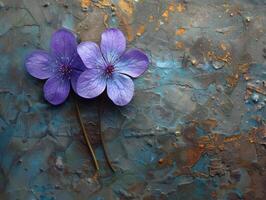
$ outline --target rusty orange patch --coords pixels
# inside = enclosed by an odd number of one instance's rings
[[[233,75],[231,75],[226,78],[227,83],[229,87],[235,87],[237,84],[239,79],[239,75],[237,74]]]
[[[183,12],[186,10],[184,3],[178,3],[176,8],[178,12],[182,13]]]
[[[249,91],[253,91],[251,92],[256,91],[258,93],[265,95],[266,95],[266,90],[264,86],[262,86],[260,87],[255,85],[251,83],[248,83],[247,86],[247,90]]]
[[[225,51],[224,54],[225,55],[216,55],[213,51],[209,51],[207,54],[207,55],[209,58],[210,59],[220,61],[222,61],[228,64],[230,63],[232,59],[231,56],[230,52],[229,51]]]
[[[167,18],[169,17],[169,11],[167,10],[165,10],[162,15],[162,17]]]
[[[227,48],[225,44],[223,43],[221,43],[220,46],[221,49],[225,51],[227,50]]]
[[[187,162],[187,166],[192,167],[193,165],[197,163],[201,156],[204,151],[204,149],[203,148],[199,148],[195,147],[195,148],[188,149],[186,152],[187,160],[188,158]]]
[[[133,4],[131,2],[124,0],[119,0],[118,5],[119,7],[122,11],[123,12],[129,16],[132,16],[133,12]]]
[[[154,20],[154,16],[150,15],[152,16],[149,16],[149,22],[155,21]]]
[[[176,48],[179,49],[183,49],[184,47],[184,43],[180,41],[176,41]]]
[[[129,23],[127,17],[124,17],[120,16],[121,22],[121,24],[123,28],[126,33],[126,38],[127,36],[128,41],[132,41],[134,39],[135,35],[133,34],[133,30],[131,25]]]
[[[180,36],[184,34],[186,31],[186,29],[182,27],[180,29],[179,27],[176,31],[176,35]]]
[[[224,142],[228,143],[229,142],[233,142],[239,140],[240,140],[241,136],[242,135],[232,135],[234,136],[229,136],[225,138],[224,137]]]
[[[175,6],[172,4],[170,4],[168,8],[168,9],[170,12],[174,12],[175,10]]]
[[[210,130],[215,128],[215,126],[216,128],[218,124],[217,120],[209,118],[210,119],[207,119],[202,122],[202,126],[203,126],[205,130]]]
[[[110,27],[108,25],[108,21],[107,23],[108,19],[108,15],[106,13],[104,16],[104,24],[106,28]]]
[[[81,0],[81,7],[84,8],[88,8],[90,6],[91,2],[91,0]]]
[[[137,30],[137,31],[136,35],[139,36],[141,36],[145,31],[145,26],[144,25],[140,25]]]
[[[112,2],[109,0],[100,0],[96,3],[94,3],[94,7],[95,6],[99,8],[113,7],[112,6]]]

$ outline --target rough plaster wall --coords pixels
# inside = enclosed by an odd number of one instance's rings
[[[266,62],[266,0],[260,0],[134,0],[0,0],[0,199],[82,200],[140,199],[151,200],[158,199],[183,200],[234,199],[266,200],[266,153]],[[42,93],[43,82],[30,77],[26,72],[23,63],[26,55],[36,48],[49,49],[49,41],[51,33],[62,26],[70,29],[77,34],[80,41],[90,40],[98,42],[102,31],[108,27],[118,27],[127,35],[128,47],[136,47],[146,51],[151,62],[149,69],[143,76],[135,81],[135,95],[133,101],[125,107],[116,107],[108,100],[99,105],[99,99],[83,100],[73,95],[62,106],[54,107],[45,102]],[[78,101],[86,128],[94,146],[101,168],[100,173],[96,175],[91,157],[85,144],[77,118],[74,103],[74,98]],[[100,105],[103,109],[101,124],[108,155],[117,171],[113,174],[107,165],[103,152],[98,130],[99,123],[97,110]]]

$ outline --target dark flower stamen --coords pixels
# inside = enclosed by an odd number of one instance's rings
[[[69,78],[72,71],[71,67],[67,65],[63,65],[59,67],[59,72],[63,74],[61,75],[68,76],[69,76]]]
[[[110,74],[111,76],[114,71],[114,69],[115,69],[113,65],[108,65],[105,70],[106,74],[110,76]]]

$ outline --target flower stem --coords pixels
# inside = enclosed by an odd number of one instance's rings
[[[86,143],[93,158],[94,164],[97,171],[99,171],[99,166],[94,152],[91,144],[86,132],[86,130],[82,121],[79,107],[77,102],[75,102],[75,103],[77,114],[81,128],[85,139]]]
[[[113,172],[115,172],[115,170],[111,163],[107,154],[106,147],[103,136],[101,128],[101,116],[102,112],[101,107],[102,106],[104,101],[102,97],[99,98],[102,98],[98,106],[98,124],[99,122],[98,128],[100,136],[103,149],[104,155],[106,159],[108,165]]]

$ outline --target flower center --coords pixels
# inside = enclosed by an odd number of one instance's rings
[[[108,65],[105,70],[105,73],[108,75],[112,75],[113,71],[114,73],[114,69],[115,69],[113,65]]]
[[[62,75],[70,77],[70,73],[72,72],[71,66],[70,68],[68,65],[63,65],[59,67],[59,71]]]

